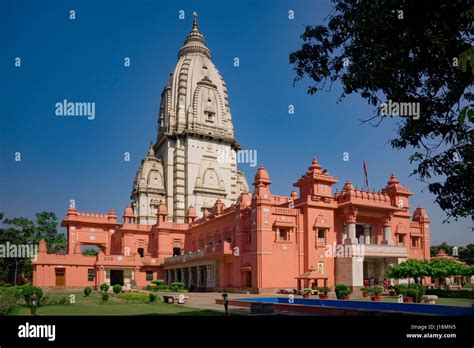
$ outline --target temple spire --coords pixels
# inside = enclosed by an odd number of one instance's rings
[[[193,13],[194,20],[193,21],[193,29],[191,30],[195,31],[198,31],[197,20],[197,13],[195,10]]]

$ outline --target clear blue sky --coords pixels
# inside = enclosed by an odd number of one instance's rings
[[[60,219],[66,215],[69,199],[74,199],[79,210],[101,212],[116,209],[120,217],[129,198],[134,176],[151,140],[155,140],[160,94],[177,60],[177,53],[191,27],[193,10],[198,12],[199,28],[213,54],[213,60],[227,83],[236,136],[244,148],[258,150],[258,163],[266,166],[273,182],[271,189],[275,194],[289,194],[295,181],[307,168],[313,156],[340,182],[336,185],[340,190],[347,178],[360,187],[363,182],[362,160],[366,161],[369,173],[369,186],[378,189],[384,186],[394,171],[401,182],[415,193],[411,201],[412,210],[418,205],[425,206],[432,221],[432,244],[447,241],[455,245],[473,243],[470,218],[442,225],[445,215],[435,204],[425,185],[409,175],[413,169],[408,162],[409,152],[393,150],[387,142],[394,134],[394,125],[388,122],[377,128],[360,124],[359,119],[371,115],[371,110],[359,96],[351,96],[337,103],[341,90],[336,84],[330,92],[309,96],[303,83],[292,86],[294,74],[288,60],[288,54],[297,48],[305,25],[322,23],[330,9],[330,1],[143,1],[50,1],[6,0],[0,4],[1,75],[3,84],[1,98],[0,170],[1,174],[0,208],[9,217],[21,216],[32,217],[37,211],[54,211]],[[54,104],[63,100],[96,102],[96,118],[92,121],[82,118],[56,117]],[[241,165],[250,183],[256,169]],[[123,57],[131,57],[131,68],[123,68]],[[14,68],[15,57],[21,57],[22,68]],[[14,162],[14,152],[21,152],[22,162]],[[288,104],[295,105],[295,115],[288,115]],[[123,161],[124,152],[131,152],[131,162]],[[76,20],[69,20],[69,10],[76,10]],[[295,20],[288,20],[288,10],[295,10]],[[179,10],[185,10],[186,20],[179,20]],[[233,67],[234,57],[240,58],[240,67]],[[342,160],[345,151],[351,155],[348,163]]]

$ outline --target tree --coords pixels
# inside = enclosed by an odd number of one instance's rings
[[[397,137],[390,140],[394,149],[413,148],[414,152],[408,160],[416,166],[412,173],[428,184],[429,191],[436,196],[435,201],[447,214],[447,221],[474,214],[474,186],[471,181],[473,169],[473,141],[474,95],[472,91],[474,50],[472,43],[474,9],[471,1],[453,0],[419,1],[415,0],[385,0],[371,1],[349,0],[334,0],[334,7],[328,18],[327,25],[307,26],[301,37],[303,41],[301,47],[289,56],[296,72],[295,83],[305,78],[311,80],[306,92],[313,94],[330,86],[336,81],[340,81],[343,88],[341,99],[348,94],[359,93],[374,109],[374,115],[364,120],[376,126],[388,117],[394,117],[395,112],[390,115],[380,113],[384,102],[409,103],[420,106],[418,117],[397,118]]]
[[[387,277],[397,279],[406,279],[422,277],[430,275],[430,266],[427,261],[422,260],[410,259],[397,265],[389,267],[386,272]]]
[[[23,217],[10,219],[5,219],[3,213],[0,213],[0,221],[5,226],[0,228],[0,244],[7,245],[11,245],[38,244],[41,239],[45,240],[48,246],[48,251],[54,253],[65,249],[66,245],[66,240],[65,236],[57,231],[57,218],[53,212],[43,212],[36,214],[35,222]],[[0,258],[0,278],[10,283],[15,283],[18,277],[27,278],[32,276],[32,259],[19,257],[11,258]]]
[[[459,257],[459,259],[465,262],[470,265],[474,265],[474,244],[471,243],[464,247],[459,247],[458,253]]]
[[[444,242],[437,246],[431,246],[430,249],[430,253],[431,257],[435,256],[440,250],[443,250],[447,255],[452,256],[453,246],[447,244],[447,242]]]
[[[429,265],[430,267],[430,276],[435,277],[446,278],[446,277],[463,275],[466,271],[465,266],[452,260],[446,259],[437,259],[431,261]]]

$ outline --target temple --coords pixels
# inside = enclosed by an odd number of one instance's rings
[[[71,206],[60,226],[67,228],[67,249],[65,254],[48,254],[46,242],[40,242],[38,255],[33,264],[34,269],[33,282],[36,286],[96,287],[105,282],[130,287],[144,287],[155,279],[163,279],[167,282],[182,281],[187,288],[199,291],[245,291],[260,293],[295,287],[298,276],[308,272],[329,286],[341,283],[353,287],[362,287],[364,279],[373,277],[382,282],[387,266],[409,259],[430,259],[430,222],[426,211],[420,206],[410,213],[409,199],[413,194],[392,174],[386,186],[377,192],[359,189],[347,181],[338,192],[335,188],[338,181],[314,158],[306,171],[293,185],[296,189],[287,196],[272,195],[270,175],[262,165],[257,169],[250,192],[244,173],[238,170],[235,161],[225,162],[218,160],[221,152],[235,153],[240,147],[234,137],[226,86],[211,60],[211,53],[198,29],[195,15],[193,26],[178,54],[178,63],[163,91],[158,120],[158,136],[155,144],[151,144],[135,178],[131,194],[132,203],[125,208],[121,223],[114,209],[105,214],[82,212]],[[82,247],[92,245],[100,248],[97,256],[82,255]]]

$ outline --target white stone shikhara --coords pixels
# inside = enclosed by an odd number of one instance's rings
[[[221,153],[232,153],[239,149],[239,145],[234,137],[233,127],[225,82],[211,60],[211,52],[206,46],[203,35],[198,31],[195,15],[192,31],[188,35],[184,44],[178,54],[178,62],[162,93],[158,122],[158,133],[157,142],[150,148],[137,173],[131,195],[136,222],[142,224],[156,224],[157,206],[161,200],[167,205],[170,220],[177,222],[184,222],[188,206],[193,205],[196,209],[197,215],[201,216],[204,208],[210,209],[218,198],[228,206],[235,202],[242,189],[248,190],[248,185],[243,173],[237,170],[236,161],[222,161]]]

